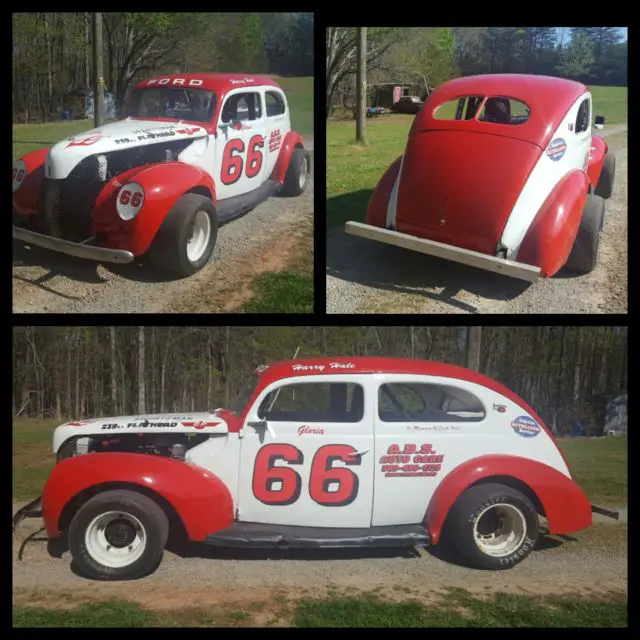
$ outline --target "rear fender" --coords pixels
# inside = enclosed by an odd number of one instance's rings
[[[302,137],[297,132],[289,131],[285,136],[284,140],[279,153],[278,157],[271,174],[270,179],[275,181],[280,184],[284,184],[290,161],[296,147],[304,148]]]
[[[501,455],[487,455],[470,460],[453,469],[440,483],[428,505],[425,522],[434,543],[438,542],[446,517],[451,507],[465,490],[475,484],[496,477],[509,477],[521,482],[531,490],[538,500],[548,521],[549,532],[553,534],[563,534],[584,529],[592,525],[592,515],[590,502],[580,487],[571,479],[559,471],[543,463],[517,456]]]
[[[388,206],[392,191],[400,169],[402,157],[400,157],[388,168],[378,183],[369,201],[365,221],[365,223],[376,227],[385,228],[386,224],[386,219]]]
[[[149,166],[137,167],[117,176],[106,185],[97,198],[93,211],[94,234],[105,234],[108,238],[108,247],[129,250],[136,256],[146,253],[166,216],[182,195],[194,191],[208,197],[215,203],[216,192],[214,183],[210,175],[198,167],[179,162],[168,162]],[[144,203],[140,212],[133,220],[125,221],[117,215],[116,202],[121,188],[129,182],[136,182],[144,188]]]
[[[234,507],[231,495],[224,483],[216,476],[202,468],[190,465],[182,461],[142,454],[124,453],[102,453],[79,456],[62,461],[54,467],[45,485],[42,500],[43,518],[48,536],[54,537],[60,535],[60,518],[65,508],[79,494],[91,489],[99,491],[101,485],[125,484],[132,488],[139,487],[147,493],[158,495],[171,505],[180,518],[190,540],[201,541],[209,534],[229,526],[234,521]]]
[[[517,254],[517,261],[540,267],[542,276],[551,277],[557,273],[565,264],[571,252],[583,214],[589,188],[589,180],[583,170],[574,170],[563,177],[561,181],[554,187],[531,224]]]
[[[23,168],[22,162],[27,173],[22,182],[13,193],[13,207],[17,213],[24,215],[34,214],[38,212],[38,198],[42,182],[45,176],[45,162],[50,148],[44,148],[28,153],[17,160],[13,165],[14,172]]]
[[[608,146],[603,138],[599,136],[593,136],[592,141],[587,170],[588,178],[594,190],[598,183],[603,166],[606,153],[608,152]]]

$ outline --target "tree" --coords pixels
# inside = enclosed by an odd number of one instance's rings
[[[142,414],[146,412],[145,391],[145,328],[141,326],[138,329],[138,399],[137,408],[138,412]]]
[[[356,125],[356,140],[365,145],[367,141],[366,137],[367,79],[366,64],[367,40],[366,27],[358,27],[357,58],[357,102]]]
[[[581,31],[574,35],[569,45],[562,55],[559,63],[557,66],[559,72],[569,78],[578,78],[588,75],[594,62],[593,45],[587,34]]]

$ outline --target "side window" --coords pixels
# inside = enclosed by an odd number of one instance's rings
[[[258,413],[260,418],[272,421],[328,422],[361,422],[364,411],[364,394],[362,386],[357,384],[337,382],[333,383],[304,382],[283,386],[268,394],[261,403]]]
[[[529,107],[520,101],[505,97],[491,97],[488,98],[478,119],[481,121],[502,124],[518,125],[524,123],[529,119],[530,111]]]
[[[472,422],[481,421],[486,415],[484,405],[476,396],[465,390],[449,386],[419,383],[389,383],[380,386],[378,396],[378,412],[380,420],[384,422],[405,422],[409,421],[424,422]]]
[[[575,127],[575,133],[577,134],[585,131],[589,128],[590,118],[590,102],[587,97],[581,104],[578,110]]]
[[[468,96],[458,98],[444,103],[436,108],[434,115],[435,119],[448,120],[468,120],[475,117],[478,109],[483,100],[483,96]]]
[[[285,113],[285,106],[284,101],[282,97],[279,93],[272,91],[268,91],[265,95],[266,109],[266,113],[267,117],[277,116]]]
[[[221,120],[224,123],[228,123],[233,120],[242,122],[257,120],[262,118],[262,107],[259,93],[249,92],[234,95],[228,98],[222,111]]]

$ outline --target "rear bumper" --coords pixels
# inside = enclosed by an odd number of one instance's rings
[[[42,507],[42,496],[40,496],[33,500],[21,508],[14,514],[12,519],[13,531],[23,519],[30,518],[41,518],[43,514]]]
[[[434,241],[421,238],[374,226],[356,222],[346,222],[345,227],[345,232],[350,234],[449,260],[531,282],[535,281],[540,277],[541,269],[531,265],[520,263]]]
[[[76,243],[39,233],[13,225],[13,238],[34,245],[47,249],[75,257],[103,262],[122,264],[129,263],[134,260],[134,255],[130,251],[98,247],[82,243]]]

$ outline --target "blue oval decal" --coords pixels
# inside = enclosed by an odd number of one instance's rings
[[[556,161],[560,160],[563,156],[566,151],[567,147],[566,141],[562,138],[556,138],[552,140],[547,149],[547,154],[551,160]]]
[[[517,434],[523,437],[531,438],[536,436],[541,432],[541,428],[535,420],[528,416],[520,416],[511,421],[511,426]]]

